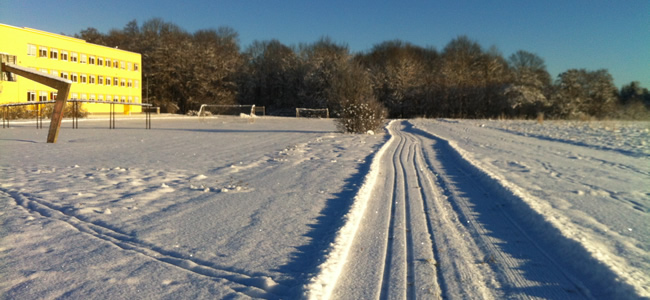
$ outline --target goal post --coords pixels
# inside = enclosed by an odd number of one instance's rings
[[[202,104],[197,114],[200,118],[201,117],[212,115],[236,115],[238,116],[243,114],[251,116],[255,116],[256,109],[254,105],[228,105],[206,104]]]
[[[328,108],[317,109],[305,108],[296,108],[296,117],[298,118],[302,117],[307,118],[329,118],[329,112]]]

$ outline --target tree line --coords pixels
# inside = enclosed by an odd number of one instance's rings
[[[496,48],[485,48],[465,35],[455,38],[439,51],[434,48],[417,46],[400,40],[385,41],[362,53],[354,53],[345,45],[324,37],[313,43],[288,46],[276,40],[256,41],[241,52],[236,31],[227,27],[189,32],[174,24],[155,18],[140,24],[133,20],[121,28],[102,33],[91,27],[74,35],[89,42],[136,52],[142,55],[143,97],[168,112],[183,113],[196,109],[201,104],[253,104],[266,107],[271,114],[290,114],[296,107],[327,108],[341,118],[369,113],[369,118],[388,116],[404,118],[420,117],[485,118],[534,118],[541,114],[551,118],[647,118],[650,105],[650,92],[635,81],[618,90],[608,70],[570,69],[553,79],[547,70],[544,60],[536,54],[521,50],[505,58]]]

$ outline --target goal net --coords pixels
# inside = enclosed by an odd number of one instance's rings
[[[308,118],[329,118],[329,110],[326,108],[320,109],[300,108],[296,108],[296,116],[297,118],[301,117]]]
[[[197,114],[200,117],[219,115],[244,116],[251,117],[255,116],[255,105],[226,105],[206,104],[202,104]]]

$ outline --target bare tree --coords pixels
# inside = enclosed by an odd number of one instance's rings
[[[270,111],[285,108],[295,108],[299,102],[299,91],[301,90],[303,74],[301,61],[293,49],[275,40],[261,42],[257,41],[253,42],[244,53],[245,63],[239,75],[239,98],[242,103],[247,103],[268,106]]]
[[[423,108],[430,99],[425,95],[427,90],[426,86],[432,72],[431,59],[437,57],[435,50],[421,48],[399,40],[394,40],[375,45],[371,51],[367,54],[357,56],[357,60],[361,62],[371,73],[374,91],[378,100],[386,105],[392,117],[409,117],[423,114]]]

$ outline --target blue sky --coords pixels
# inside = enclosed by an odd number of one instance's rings
[[[157,16],[190,31],[227,26],[238,32],[242,50],[255,40],[277,39],[287,45],[313,42],[326,35],[337,42],[347,44],[354,52],[371,50],[373,45],[389,40],[398,39],[422,46],[431,46],[441,51],[449,41],[460,35],[466,35],[486,48],[496,46],[506,57],[520,49],[535,53],[545,60],[548,70],[554,78],[560,73],[572,68],[584,68],[589,70],[608,69],[619,87],[634,80],[639,81],[645,88],[650,88],[650,0],[603,1],[599,0],[473,1],[467,0],[431,1],[372,1],[248,0],[233,1],[207,0],[164,1],[140,0],[81,1],[73,0],[0,0],[0,23],[72,35],[91,26],[104,33],[113,28],[120,28],[133,19],[141,23]]]

